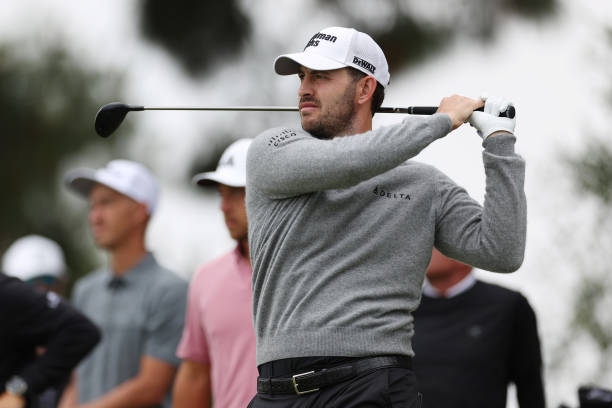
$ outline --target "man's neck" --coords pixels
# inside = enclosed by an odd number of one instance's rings
[[[110,251],[112,273],[116,276],[123,276],[126,272],[132,268],[145,256],[147,252],[144,245],[144,239],[134,240]]]
[[[453,287],[464,279],[470,274],[471,269],[459,271],[446,275],[434,278],[433,279],[428,277],[428,280],[432,287],[439,291],[441,295],[445,296],[449,289]]]
[[[353,135],[363,133],[372,130],[372,118],[368,110],[368,114],[355,114],[353,118],[350,122],[350,126],[342,132],[335,136],[340,136],[340,137]]]
[[[355,132],[352,134],[357,134],[366,132],[372,130],[372,119],[373,119],[369,111],[369,109],[365,114],[361,115],[356,115],[359,117],[356,121],[354,128]]]
[[[250,251],[248,241],[247,239],[243,239],[238,241],[238,244],[239,250],[242,256],[246,259],[250,266],[251,263],[250,258]]]

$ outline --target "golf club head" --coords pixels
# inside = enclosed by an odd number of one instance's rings
[[[105,105],[100,108],[96,114],[94,125],[97,134],[100,136],[105,138],[110,136],[121,124],[128,112],[133,111],[140,111],[144,110],[144,106],[132,106],[117,102],[113,102]]]

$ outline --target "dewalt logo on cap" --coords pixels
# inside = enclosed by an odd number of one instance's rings
[[[356,56],[354,56],[353,59],[352,63],[358,66],[367,70],[372,74],[374,74],[376,70],[376,67],[372,64],[367,61]]]

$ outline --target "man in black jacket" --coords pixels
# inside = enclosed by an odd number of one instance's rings
[[[0,326],[2,333],[0,337],[0,408],[17,407],[34,407],[36,395],[48,387],[55,385],[67,378],[73,368],[100,341],[100,333],[97,327],[53,292],[44,293],[19,280],[0,273]],[[43,354],[37,355],[37,347],[46,349]]]
[[[545,408],[545,401],[542,377],[542,360],[535,315],[527,300],[518,292],[477,280],[471,273],[472,267],[446,257],[434,249],[428,269],[421,304],[414,314],[415,324],[414,350],[415,354],[413,364],[425,408],[454,408],[505,407],[509,383],[516,385],[518,403],[521,408]]]

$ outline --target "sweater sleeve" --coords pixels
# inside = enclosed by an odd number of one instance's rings
[[[526,200],[524,192],[525,161],[514,152],[515,136],[508,134],[488,138],[484,143],[483,159],[486,177],[486,189],[483,207],[469,196],[466,191],[458,186],[447,177],[440,173],[436,182],[437,194],[437,213],[435,246],[444,254],[460,261],[485,270],[500,272],[511,272],[519,268],[523,260],[526,238]]]
[[[249,149],[247,161],[247,184],[270,198],[285,198],[316,191],[349,187],[393,168],[417,154],[435,140],[444,136],[451,130],[451,119],[445,114],[437,114],[427,117],[410,117],[400,123],[348,137],[337,137],[330,140],[317,139],[301,129],[287,128],[275,128],[264,132],[257,137]]]
[[[20,375],[27,383],[29,392],[37,393],[67,377],[76,365],[100,341],[100,332],[96,326],[57,295],[51,292],[43,293],[16,279],[3,282],[0,298],[0,309],[4,315],[3,321],[7,324],[3,327],[7,334],[14,337],[16,342],[44,347],[44,354],[21,367],[14,375]]]

